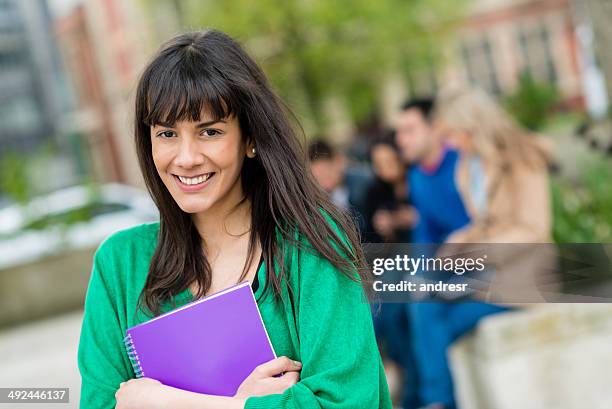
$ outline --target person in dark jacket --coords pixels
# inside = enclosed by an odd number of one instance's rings
[[[367,243],[408,243],[411,239],[411,232],[416,220],[416,215],[408,200],[408,190],[405,181],[406,170],[394,140],[393,133],[374,141],[370,147],[369,155],[375,179],[367,190],[364,209],[365,225],[363,240]],[[385,365],[390,383],[394,383],[392,377],[399,372],[403,383],[401,400],[401,406],[405,409],[414,409],[418,406],[417,397],[415,360],[410,346],[411,338],[408,317],[404,304],[398,303],[383,303],[374,308],[375,331],[385,360]]]
[[[394,242],[405,243],[410,242],[410,232],[416,220],[415,212],[408,202],[408,190],[405,180],[405,167],[401,159],[398,149],[395,144],[393,135],[375,141],[370,147],[370,157],[375,178],[366,196],[364,215],[366,222],[366,227],[364,237],[364,242]]]

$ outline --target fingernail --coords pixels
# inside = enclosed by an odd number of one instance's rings
[[[296,366],[302,366],[302,363],[298,361],[293,361]]]

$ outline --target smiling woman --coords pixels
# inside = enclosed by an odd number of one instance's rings
[[[165,44],[144,71],[137,88],[135,116],[135,136],[139,162],[147,186],[160,212],[160,222],[138,226],[112,235],[100,246],[95,257],[86,302],[79,351],[79,366],[82,376],[81,408],[153,409],[158,408],[391,408],[388,389],[373,331],[370,309],[362,285],[366,268],[356,229],[350,218],[331,203],[324,192],[318,188],[306,166],[306,157],[281,101],[272,91],[262,71],[234,40],[217,30],[182,34]],[[278,359],[262,364],[249,375],[233,397],[212,396],[175,389],[148,378],[136,379],[122,342],[126,329],[172,309],[245,280],[252,282],[260,312]],[[194,358],[203,359],[214,351],[195,351]]]
[[[219,203],[226,205],[234,205],[241,199],[242,193],[239,176],[245,156],[254,158],[253,143],[244,143],[237,119],[233,116],[226,119],[216,120],[210,118],[211,115],[204,111],[200,114],[203,122],[181,121],[174,124],[156,125],[151,127],[152,156],[158,173],[181,209],[188,213],[197,213],[206,212],[210,215],[228,210],[218,207]],[[234,198],[233,202],[224,198]]]

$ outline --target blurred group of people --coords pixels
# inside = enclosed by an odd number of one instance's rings
[[[352,212],[359,222],[364,243],[547,243],[551,241],[551,216],[548,177],[550,149],[542,139],[521,128],[493,98],[480,89],[448,89],[433,98],[411,99],[399,109],[393,131],[371,142],[368,154],[372,177],[351,170],[345,155],[320,139],[312,143],[309,152],[312,172],[324,190],[330,194],[336,204]],[[447,351],[454,341],[471,330],[484,317],[506,311],[511,307],[476,301],[448,303],[422,301],[406,303],[384,303],[374,315],[375,325],[390,377],[396,372],[401,373],[402,382],[400,403],[404,409],[456,409]]]

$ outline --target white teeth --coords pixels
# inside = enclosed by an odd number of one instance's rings
[[[194,185],[202,183],[210,178],[213,174],[214,173],[208,173],[192,178],[185,177],[181,176],[178,176],[178,177],[182,183],[189,185]]]

